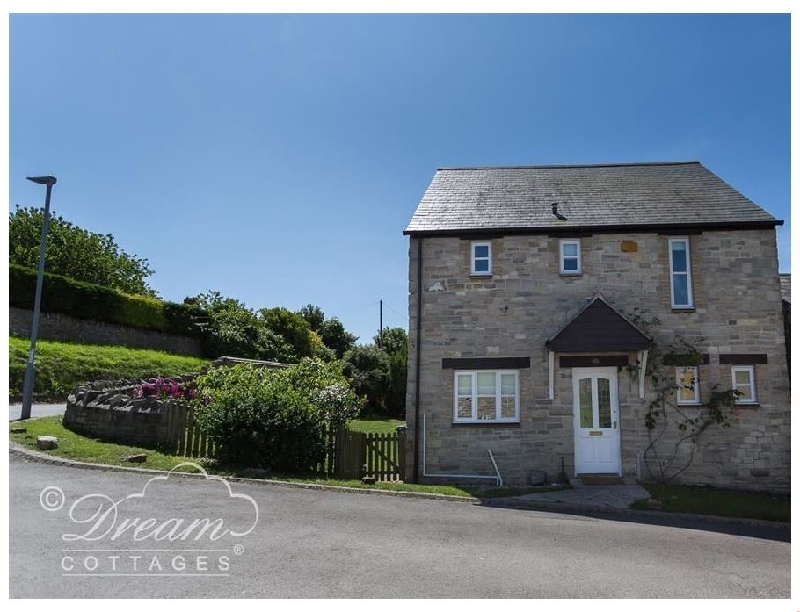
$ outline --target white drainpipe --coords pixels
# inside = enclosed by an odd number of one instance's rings
[[[465,474],[428,473],[426,467],[427,443],[427,435],[426,414],[423,413],[422,417],[423,421],[422,438],[423,436],[422,455],[422,467],[423,477],[461,478],[470,479],[484,479],[495,480],[497,486],[503,486],[503,480],[491,450],[487,449],[488,453],[497,476]]]

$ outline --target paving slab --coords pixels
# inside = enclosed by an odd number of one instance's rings
[[[608,508],[627,509],[634,501],[650,499],[650,494],[641,486],[634,483],[603,486],[576,486],[572,489],[547,492],[532,493],[514,497],[513,499],[536,502],[559,503],[569,506],[590,507],[594,506]]]

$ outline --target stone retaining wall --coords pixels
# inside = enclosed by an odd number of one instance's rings
[[[168,416],[173,400],[162,400],[154,396],[140,398],[136,398],[136,388],[143,383],[155,384],[156,379],[151,379],[125,379],[114,381],[102,381],[81,386],[69,395],[63,421],[64,427],[83,435],[145,447],[163,446],[168,440]],[[169,379],[182,384],[196,378],[197,374]]]
[[[38,338],[46,340],[80,342],[95,344],[118,345],[122,346],[166,351],[173,354],[202,357],[200,339],[163,333],[157,331],[132,328],[90,320],[83,320],[59,313],[48,313],[42,312],[40,321]],[[10,307],[9,314],[9,335],[24,337],[30,337],[33,312],[29,310]]]
[[[81,386],[68,396],[63,422],[64,427],[79,434],[146,447],[162,446],[170,444],[169,418],[171,410],[177,406],[172,399],[162,400],[153,396],[136,398],[137,387],[143,384],[156,384],[155,378],[90,382]],[[244,363],[267,368],[288,367],[284,364],[223,356],[214,361],[210,367],[226,366]],[[181,384],[189,383],[198,377],[205,369],[199,373],[166,379]]]

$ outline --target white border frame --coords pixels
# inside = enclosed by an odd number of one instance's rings
[[[755,371],[755,367],[752,365],[733,365],[731,368],[731,375],[732,387],[735,391],[737,389],[736,385],[735,374],[738,371],[745,371],[749,373],[750,377],[750,384],[752,392],[752,399],[744,400],[736,399],[736,405],[749,405],[758,404],[758,395],[756,386]]]
[[[694,309],[693,281],[692,276],[691,249],[691,243],[688,236],[682,236],[669,238],[668,242],[669,260],[669,271],[671,298],[671,305],[673,309]],[[676,304],[675,300],[674,277],[675,273],[673,265],[673,244],[678,242],[685,242],[686,246],[686,260],[687,268],[686,272],[678,272],[678,274],[685,274],[687,278],[687,292],[688,304]]]
[[[481,424],[514,423],[520,423],[520,379],[519,370],[456,370],[453,374],[453,423],[477,423]],[[494,373],[496,378],[495,411],[495,419],[477,419],[477,373]],[[515,378],[515,416],[511,418],[496,418],[501,412],[502,402],[498,403],[498,398],[502,399],[502,381],[500,377],[505,374],[513,374]],[[471,375],[471,389],[472,409],[470,418],[458,417],[458,375]]]
[[[470,276],[492,276],[492,245],[491,241],[470,241]],[[475,248],[479,246],[488,246],[488,258],[480,257],[481,258],[476,258],[475,253]],[[482,260],[488,259],[488,271],[476,271],[475,266],[476,259]]]
[[[684,406],[701,405],[699,366],[675,366],[675,378],[678,389],[676,389],[676,403],[679,405]],[[682,400],[680,396],[681,389],[683,389],[680,374],[688,370],[694,370],[694,399],[690,400]]]
[[[581,239],[561,239],[559,242],[559,273],[562,275],[575,276],[579,276],[583,273],[582,268]],[[577,270],[565,270],[564,265],[564,261],[565,257],[564,252],[564,246],[568,244],[575,244],[577,247]],[[573,259],[573,256],[568,256],[572,259]]]

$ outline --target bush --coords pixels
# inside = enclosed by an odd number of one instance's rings
[[[193,322],[204,314],[200,307],[166,302],[150,297],[129,295],[110,288],[77,281],[73,279],[45,272],[42,288],[41,312],[56,312],[82,319],[93,320],[135,328],[146,329],[186,336],[196,336],[199,332]],[[9,270],[9,296],[10,306],[32,310],[35,294],[37,271],[10,263]]]
[[[324,463],[330,431],[346,423],[361,411],[360,401],[350,389],[337,364],[305,359],[299,364],[288,368],[268,369],[249,365],[215,368],[197,379],[196,416],[199,426],[216,443],[219,459],[229,464],[269,469],[282,473],[303,475],[317,472]]]

